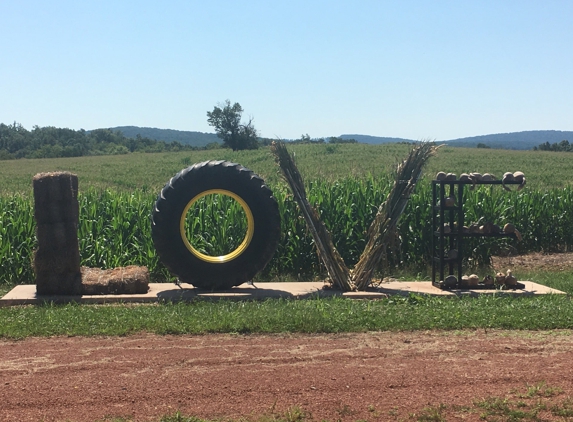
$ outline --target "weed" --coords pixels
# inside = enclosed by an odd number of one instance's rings
[[[341,403],[336,411],[338,413],[341,418],[345,418],[354,414],[355,413],[349,405]]]
[[[430,406],[426,407],[418,414],[412,414],[409,416],[417,421],[422,422],[444,422],[446,421],[445,417],[443,413],[447,408],[446,404],[441,404],[437,406]]]
[[[538,396],[541,397],[552,397],[556,395],[560,394],[564,391],[558,387],[548,387],[543,381],[534,385],[528,387],[526,393],[519,397],[526,397],[530,398]]]
[[[568,418],[573,417],[573,399],[567,397],[561,405],[557,404],[552,405],[550,409],[551,413],[556,416],[564,417]]]
[[[369,413],[372,417],[376,418],[380,417],[380,412],[376,409],[374,405],[370,404],[369,404],[367,408]]]
[[[178,411],[172,415],[165,416],[161,418],[159,422],[207,422],[205,420],[193,417],[188,417],[183,415]]]

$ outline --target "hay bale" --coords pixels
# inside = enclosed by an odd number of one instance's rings
[[[34,199],[39,202],[45,202],[46,200],[55,201],[69,200],[77,198],[78,188],[78,180],[77,175],[69,172],[59,171],[61,172],[54,172],[38,173],[33,177]]]
[[[99,295],[138,294],[144,294],[148,292],[149,286],[149,272],[146,266],[129,266],[125,267],[120,267],[109,270],[104,270],[97,268],[81,267],[82,279],[82,294],[87,295]]]
[[[50,224],[61,222],[74,222],[77,224],[79,220],[79,206],[77,201],[78,189],[78,176],[68,172],[55,172],[53,173],[40,173],[35,175],[33,179],[35,210],[35,217],[37,222]]]
[[[36,231],[39,249],[48,249],[52,251],[70,251],[76,249],[78,244],[77,231],[77,223],[61,222],[52,224],[38,223],[36,227]]]
[[[62,274],[51,272],[42,272],[37,274],[36,275],[36,292],[37,296],[55,295],[77,296],[81,295],[81,273],[62,273]]]
[[[79,253],[67,254],[63,254],[61,249],[57,250],[53,249],[42,249],[38,248],[34,253],[33,259],[36,278],[45,273],[52,273],[61,276],[68,274],[80,274],[80,258]],[[68,294],[56,292],[53,294]],[[79,291],[70,294],[77,294]]]
[[[77,200],[71,203],[64,201],[55,201],[51,202],[47,201],[43,202],[35,202],[35,219],[40,224],[51,224],[63,222],[68,223],[66,222],[78,224],[79,220],[79,209]]]
[[[67,172],[57,172],[55,173],[41,173],[34,176],[33,181],[35,205],[34,213],[37,223],[36,233],[38,240],[38,247],[34,255],[34,269],[36,277],[37,295],[81,295],[81,280],[79,246],[77,236],[77,227],[79,219],[79,207],[77,199],[78,187],[77,176]]]

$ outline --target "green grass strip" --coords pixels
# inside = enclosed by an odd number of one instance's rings
[[[18,339],[33,336],[69,336],[126,335],[141,332],[165,334],[250,333],[325,333],[440,329],[447,330],[487,328],[529,330],[540,330],[573,328],[573,303],[568,296],[554,295],[543,297],[517,298],[502,296],[484,296],[477,298],[463,298],[449,299],[412,295],[408,297],[397,297],[381,300],[355,300],[342,298],[301,300],[281,299],[242,302],[226,301],[215,302],[201,301],[186,303],[151,305],[79,305],[75,304],[59,305],[25,306],[0,309],[0,337]]]

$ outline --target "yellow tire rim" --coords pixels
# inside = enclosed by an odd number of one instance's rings
[[[210,263],[226,263],[238,257],[244,252],[251,242],[254,232],[254,219],[251,211],[248,205],[241,197],[230,191],[221,189],[212,189],[200,193],[190,200],[186,206],[181,216],[180,225],[180,234],[187,249],[197,258]],[[204,254],[200,252],[192,246],[187,237],[185,227],[186,216],[190,208],[199,200],[204,197],[213,194],[217,194],[229,196],[240,204],[247,218],[247,232],[241,244],[234,250],[226,255],[218,256],[212,256]]]

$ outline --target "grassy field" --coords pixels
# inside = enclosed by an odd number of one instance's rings
[[[190,335],[216,333],[266,334],[271,333],[332,333],[378,331],[490,329],[535,330],[570,329],[573,325],[573,304],[567,295],[555,295],[546,297],[514,298],[501,295],[472,298],[447,299],[414,295],[378,300],[361,301],[338,298],[301,300],[277,299],[261,301],[222,301],[218,302],[198,301],[189,304],[183,303],[156,305],[52,305],[0,308],[0,338],[20,339],[32,336],[107,336],[126,335],[144,332],[159,334]]]
[[[342,298],[299,300],[271,299],[263,301],[225,301],[215,302],[199,300],[191,303],[168,303],[156,305],[54,305],[49,303],[39,306],[20,306],[0,309],[0,338],[20,339],[32,336],[79,336],[126,335],[141,332],[168,334],[251,333],[328,333],[391,330],[410,330],[506,329],[529,330],[570,329],[573,325],[573,271],[538,272],[517,272],[518,278],[531,280],[564,291],[567,295],[514,298],[501,293],[496,296],[485,296],[478,298],[443,298],[414,295],[371,301],[358,301]],[[0,297],[8,292],[14,285],[4,283],[0,288]],[[404,278],[415,279],[415,275],[409,274]]]
[[[1,162],[0,183],[0,195],[19,193],[27,195],[31,194],[31,182],[33,175],[40,172],[59,171],[70,171],[79,175],[81,191],[90,187],[128,191],[136,189],[157,193],[168,180],[180,170],[194,163],[212,159],[221,159],[240,163],[261,175],[271,187],[279,182],[278,172],[268,148],[262,148],[255,151],[243,151],[235,152],[225,149],[176,153],[158,153],[50,159],[26,159]],[[442,147],[427,167],[426,175],[433,176],[439,171],[460,173],[476,171],[493,173],[499,177],[505,172],[520,170],[526,174],[528,189],[560,188],[573,185],[573,168],[569,154],[537,151],[517,151]],[[395,168],[397,162],[406,156],[409,146],[401,144],[381,145],[351,144],[293,145],[288,148],[295,153],[297,164],[306,181],[322,180],[331,182],[350,176],[361,179],[369,175],[376,177],[387,174]]]

